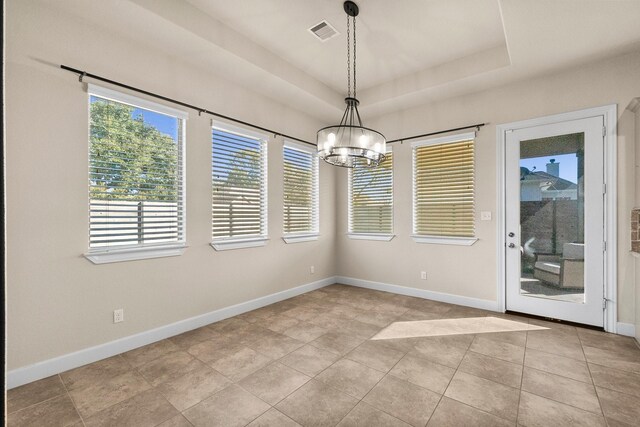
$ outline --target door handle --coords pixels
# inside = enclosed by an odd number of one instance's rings
[[[514,237],[515,235],[515,233],[514,232],[510,232],[508,235],[508,237]]]
[[[515,248],[516,245],[513,243],[511,243],[507,246],[510,248]]]

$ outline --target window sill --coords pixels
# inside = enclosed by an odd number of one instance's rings
[[[95,264],[103,264],[148,259],[165,257],[178,256],[182,255],[186,251],[187,245],[176,245],[174,246],[144,247],[140,248],[115,249],[91,252],[84,254],[84,257]]]
[[[391,241],[395,236],[395,234],[368,233],[347,233],[347,235],[350,239],[361,240],[387,241]]]
[[[313,234],[304,234],[290,235],[286,235],[282,237],[283,241],[288,244],[295,243],[305,242],[310,241],[314,241],[318,240],[320,234],[316,233],[311,233]]]
[[[419,243],[432,244],[451,245],[466,246],[470,246],[474,244],[479,238],[459,237],[428,236],[413,235],[412,237],[415,242]]]
[[[217,251],[230,250],[266,246],[269,237],[250,237],[252,238],[231,239],[211,241],[211,246]]]

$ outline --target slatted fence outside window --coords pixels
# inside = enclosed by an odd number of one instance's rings
[[[267,148],[265,139],[242,134],[225,128],[212,127],[212,237],[214,241],[251,238],[252,237],[266,237],[267,231]]]
[[[318,157],[314,150],[307,149],[286,141],[283,149],[284,183],[284,235],[306,235],[317,234],[319,230],[318,222],[319,200]]]
[[[446,137],[414,144],[413,151],[413,206],[414,214],[413,221],[414,235],[421,236],[452,237],[473,237],[475,233],[474,224],[474,134],[461,136]]]
[[[348,179],[349,183],[348,189],[349,193],[349,233],[358,234],[380,234],[387,235],[393,233],[393,154],[388,150],[385,160],[379,166],[371,168],[359,168],[349,169]]]
[[[96,86],[89,85],[90,134],[89,139],[89,247],[91,253],[109,252],[120,249],[159,247],[185,242],[184,213],[184,166],[183,159],[186,113],[165,106]]]

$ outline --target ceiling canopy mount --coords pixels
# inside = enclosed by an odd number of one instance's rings
[[[347,15],[352,17],[356,17],[359,13],[359,9],[356,3],[352,1],[345,1],[343,5],[344,10]]]

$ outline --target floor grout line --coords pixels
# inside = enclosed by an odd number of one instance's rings
[[[65,386],[65,392],[61,392],[61,393],[56,395],[40,401],[29,405],[19,409],[12,412],[7,412],[6,415],[11,415],[34,407],[43,403],[48,402],[55,399],[60,397],[68,393]],[[54,375],[58,375],[60,374],[56,374]],[[64,387],[64,382],[63,385]],[[72,402],[73,404],[73,399]]]
[[[362,402],[396,419],[400,419],[393,415],[381,409],[367,403],[368,402],[363,402],[364,400],[379,383],[386,378],[399,362],[409,353],[405,352],[401,358],[391,367],[388,372],[384,374],[362,398],[358,400],[358,401],[351,410],[340,419],[337,424],[338,424],[343,420]],[[365,343],[361,343],[357,348]],[[345,357],[343,356],[339,360]],[[352,350],[351,351],[355,350],[355,348]],[[404,421],[405,420],[399,420]]]
[[[518,402],[516,408],[516,424],[518,424],[520,415],[520,405],[522,398],[522,388],[524,380],[524,374],[526,355],[527,346],[529,332],[526,332],[525,335],[524,351],[522,363],[522,368],[521,372],[520,385],[518,396]]]
[[[369,392],[381,381],[388,375],[388,372],[384,374],[381,378],[367,393],[363,398],[359,399],[346,393],[336,388],[329,384],[317,379],[317,377],[340,361],[343,360],[351,360],[346,358],[346,356],[361,346],[365,343],[371,339],[369,338],[364,341],[343,355],[341,354],[337,354],[327,350],[319,348],[314,346],[316,348],[336,355],[339,358],[333,362],[328,366],[313,376],[309,376],[308,374],[301,372],[292,367],[288,367],[299,372],[304,375],[308,376],[310,379],[299,387],[294,390],[279,401],[274,405],[270,406],[275,409],[278,410],[275,406],[285,400],[290,396],[303,387],[311,381],[314,380],[321,383],[326,386],[345,395],[358,400],[358,401],[350,411],[343,417],[338,421],[338,424],[352,412],[364,399]],[[296,349],[283,356],[279,359],[275,360],[274,363],[277,362],[288,355],[296,351]],[[405,353],[396,363],[389,371],[390,372],[396,364],[400,362],[407,353]],[[374,407],[375,409],[379,410],[396,419],[398,418],[379,409]],[[386,326],[380,327],[377,325],[372,325],[384,330]],[[376,370],[378,372],[382,372],[363,364],[365,367]],[[345,334],[359,339],[363,338],[347,334]],[[331,332],[333,330],[329,329],[327,333]],[[246,391],[255,396],[254,394],[247,390]],[[312,343],[310,342],[303,345],[303,346]],[[291,419],[290,417],[283,413],[286,416]],[[348,320],[354,320],[353,318]],[[304,321],[308,323],[310,321]],[[288,366],[284,364],[282,366]],[[332,303],[335,304],[340,304],[338,303]],[[360,362],[352,361],[358,363]],[[371,335],[374,336],[375,334]]]
[[[473,338],[468,345],[453,374],[449,380],[434,409],[426,423],[425,426],[427,425],[437,410],[453,380],[458,372],[461,364],[467,354],[468,354],[473,343],[477,337],[476,333]],[[460,371],[463,372],[465,371]],[[477,409],[479,408],[474,408]]]
[[[521,390],[521,392],[525,392],[532,395],[563,405],[571,407],[587,413],[589,413],[597,416],[599,415],[604,418],[604,416],[602,413],[598,414],[592,411],[587,410],[583,408],[578,407],[574,405],[551,398],[550,397],[541,395],[531,391],[525,390]]]
[[[76,403],[69,392],[67,386],[63,380],[60,374],[57,374],[58,377],[60,381],[65,389],[66,394],[72,403],[73,406],[81,421],[83,426],[87,426],[82,415],[78,409]]]
[[[316,377],[312,377],[305,373],[299,371],[280,362],[280,360],[304,346],[308,344],[298,340],[297,341],[303,344],[301,346],[293,350],[278,358],[273,358],[249,346],[250,343],[246,345],[243,345],[243,347],[249,348],[257,353],[270,358],[271,360],[267,365],[263,366],[239,380],[238,381],[234,381],[220,373],[224,377],[231,381],[231,383],[220,390],[188,408],[186,408],[183,412],[198,405],[203,401],[212,397],[216,394],[225,389],[231,385],[236,385],[248,393],[249,393],[262,401],[266,404],[270,406],[270,409],[266,411],[259,415],[248,423],[249,424],[267,412],[272,408],[278,410],[274,407],[281,402],[301,388]],[[245,389],[239,382],[261,370],[273,365],[273,364],[278,363],[303,375],[309,377],[309,380],[292,391],[273,405],[263,400],[258,396],[253,393],[249,390]],[[272,332],[295,340],[295,339],[287,336],[282,333],[269,330],[268,328],[262,328]],[[207,364],[209,366],[215,371],[219,373],[219,371]],[[287,418],[291,418],[290,417],[283,413]],[[199,360],[206,364],[207,363],[199,359]],[[320,373],[316,374],[317,377],[322,371]],[[255,325],[257,327],[263,327]],[[299,319],[295,319],[299,321]]]
[[[145,377],[140,371],[140,368],[169,354],[180,351],[184,351],[182,348],[176,344],[171,341],[179,350],[172,351],[164,354],[144,364],[134,367],[130,365],[133,371],[139,375],[150,387],[150,389],[144,390],[135,394],[132,396],[122,401],[110,406],[109,408],[135,397],[144,392],[149,390],[153,390],[157,393],[172,407],[180,414],[182,415],[181,411],[172,404],[157,388],[157,386],[152,385]],[[157,426],[169,420],[174,417],[170,417],[165,420],[159,422],[155,425]],[[185,351],[188,355],[189,353]],[[109,409],[106,408],[102,410]]]
[[[578,333],[578,337],[583,355],[585,359],[585,362],[587,366],[587,369],[591,378],[593,389],[597,398],[601,413],[607,424],[608,425],[609,424],[604,413],[602,402],[599,395],[595,382],[593,378],[593,375],[587,359],[586,353],[584,351],[584,346],[582,342],[582,337],[581,339]]]

